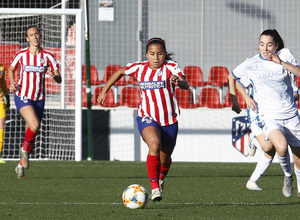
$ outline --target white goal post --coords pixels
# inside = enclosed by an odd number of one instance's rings
[[[58,109],[75,109],[75,133],[73,141],[75,145],[74,151],[76,151],[71,153],[76,155],[70,160],[81,161],[82,159],[82,91],[82,58],[83,54],[82,47],[82,30],[83,24],[82,13],[82,9],[46,9],[28,8],[24,9],[10,8],[2,8],[0,12],[0,18],[10,16],[21,16],[54,15],[62,16],[62,20],[64,15],[70,15],[75,16],[75,21],[76,25],[74,26],[75,38],[75,42],[73,43],[75,50],[75,73],[73,77],[75,86],[75,96],[74,103],[73,107],[70,107],[65,104],[65,91],[64,93],[66,87],[64,78],[66,77],[66,70],[65,68],[61,68],[61,72],[63,80],[61,87],[60,97],[63,97],[58,102],[60,103]],[[61,58],[62,64],[59,66],[65,67],[65,44],[63,43],[61,45]],[[63,33],[61,42],[66,42],[65,41],[66,37]],[[61,160],[65,157],[59,158],[53,158],[56,159]],[[49,159],[47,156],[41,159]],[[15,158],[8,158],[9,159],[17,159]],[[47,108],[47,102],[45,107]],[[65,137],[59,137],[63,139]],[[11,103],[12,105],[15,103]]]

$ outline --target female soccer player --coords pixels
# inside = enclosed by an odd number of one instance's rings
[[[0,163],[4,163],[6,162],[1,159],[1,154],[3,146],[4,136],[4,129],[6,117],[6,113],[8,110],[10,106],[10,102],[8,90],[7,85],[5,79],[5,69],[4,65],[0,64]]]
[[[41,48],[40,43],[41,35],[37,27],[31,26],[27,28],[25,33],[26,39],[29,43],[29,47],[22,50],[16,54],[8,70],[8,73],[10,81],[10,91],[15,93],[15,104],[20,115],[25,119],[27,126],[24,141],[20,153],[20,162],[16,168],[16,172],[19,178],[25,178],[24,168],[29,169],[29,156],[34,147],[35,139],[40,127],[41,120],[42,120],[45,101],[45,75],[49,69],[49,74],[57,83],[61,83],[61,78],[58,64],[53,55]],[[14,77],[14,71],[20,66],[20,77],[18,83],[15,82]]]
[[[260,146],[264,153],[264,154],[257,163],[256,167],[246,185],[249,190],[262,190],[256,183],[260,177],[264,174],[271,164],[275,155],[276,151],[273,145],[269,140],[265,140],[266,138],[263,132],[262,127],[262,122],[259,117],[257,110],[257,106],[255,100],[256,96],[249,80],[248,79],[240,80],[236,85],[237,90],[242,94],[246,101],[246,103],[250,103],[253,99],[255,103],[254,104],[255,109],[248,108],[247,110],[249,122],[251,127],[251,132],[249,140],[248,152],[250,156],[254,156],[257,147],[255,146]],[[280,163],[284,172],[284,174],[288,177],[292,175],[292,171],[290,163]],[[294,99],[296,102],[299,98],[298,89],[294,77],[291,77],[293,92]],[[239,114],[241,110],[238,102],[234,102],[232,108],[235,112]],[[283,189],[283,193],[286,197],[290,197],[293,193],[289,189],[284,186]],[[245,91],[243,87],[250,87],[250,97]]]
[[[165,41],[160,38],[152,38],[148,40],[146,47],[146,55],[148,60],[140,62],[130,63],[116,71],[104,87],[97,100],[100,105],[103,105],[107,96],[107,92],[111,86],[125,75],[133,75],[138,81],[142,100],[137,111],[137,122],[141,136],[148,146],[149,150],[146,163],[149,178],[152,190],[150,197],[153,201],[160,201],[162,198],[162,191],[164,187],[164,179],[168,172],[172,162],[171,155],[175,147],[178,130],[178,124],[179,108],[177,100],[174,95],[175,85],[183,89],[188,89],[189,85],[186,80],[184,74],[176,62],[172,61],[171,57],[166,50]]]
[[[287,166],[290,162],[288,151],[288,145],[290,145],[294,158],[295,163],[294,170],[297,180],[298,196],[300,196],[299,192],[300,188],[300,118],[296,104],[294,101],[291,79],[292,75],[300,76],[300,68],[290,50],[284,48],[283,40],[276,30],[266,30],[260,35],[259,42],[259,50],[260,54],[248,59],[235,68],[229,77],[230,86],[235,89],[235,84],[233,79],[250,78],[255,92],[259,116],[262,122],[262,127],[264,134],[271,142],[275,147],[280,163]],[[293,189],[292,183],[293,177],[285,175],[284,180],[284,186],[283,191],[289,192],[291,197]],[[246,100],[247,104],[250,108],[255,109],[256,104],[254,100]]]

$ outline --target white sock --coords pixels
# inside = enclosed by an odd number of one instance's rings
[[[297,189],[300,194],[300,170],[296,168],[296,166],[294,163],[294,171],[296,176],[297,184]]]
[[[258,162],[255,169],[252,174],[250,178],[252,180],[256,182],[265,172],[269,167],[271,164],[273,159],[271,159],[265,156],[265,153],[263,156]]]
[[[282,168],[284,172],[285,176],[289,177],[292,176],[292,171],[290,161],[290,157],[289,152],[286,157],[281,157],[277,155],[277,157]]]

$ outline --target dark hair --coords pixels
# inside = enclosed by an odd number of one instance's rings
[[[38,27],[34,25],[31,25],[27,27],[25,31],[25,37],[28,37],[27,32],[30,28],[36,28],[38,31],[39,33],[39,31]]]
[[[278,44],[278,46],[277,50],[280,50],[284,48],[284,43],[281,37],[277,31],[276,29],[268,29],[264,31],[263,31],[260,36],[264,35],[273,37],[274,42],[277,44]]]
[[[168,53],[166,49],[165,42],[163,39],[157,37],[153,37],[155,38],[152,38],[147,41],[146,48],[146,54],[148,50],[148,48],[149,46],[155,44],[160,44],[163,48],[166,54],[166,55],[165,59],[168,60],[172,60],[173,53]]]

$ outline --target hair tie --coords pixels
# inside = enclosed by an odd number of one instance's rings
[[[150,42],[154,41],[158,41],[164,44],[165,44],[165,41],[160,38],[152,38],[147,41],[147,46]]]

